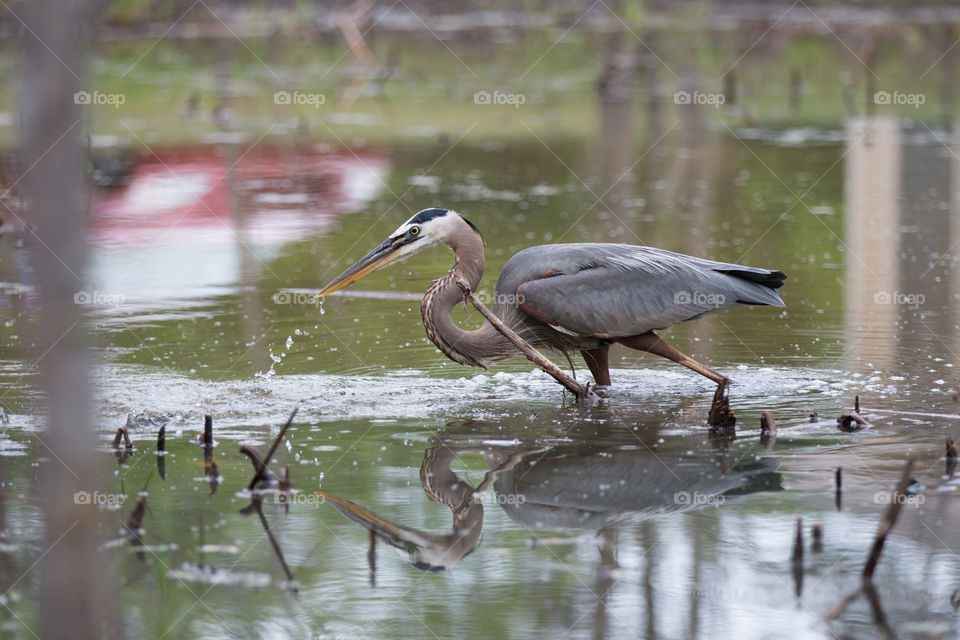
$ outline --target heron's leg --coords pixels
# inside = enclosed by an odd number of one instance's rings
[[[729,383],[729,378],[711,369],[689,357],[664,341],[651,331],[646,333],[617,339],[622,344],[633,349],[649,352],[669,359],[695,371],[719,384]]]
[[[609,372],[608,359],[609,344],[604,344],[592,350],[581,350],[581,353],[594,379],[596,385],[610,385],[611,383]]]

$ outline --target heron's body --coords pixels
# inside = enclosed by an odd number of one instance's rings
[[[581,350],[597,384],[610,384],[606,352],[613,342],[668,357],[720,383],[726,378],[683,355],[652,332],[708,313],[743,305],[785,306],[776,290],[784,283],[784,272],[712,261],[650,247],[602,243],[539,245],[522,250],[506,263],[496,283],[492,312],[532,345],[562,351]],[[482,238],[474,226],[454,212],[430,208],[415,215],[380,246],[329,285],[321,295],[345,286],[372,270],[398,258],[403,259],[422,247],[441,242],[454,249],[455,265],[447,275],[432,282],[422,301],[421,310],[427,335],[446,356],[461,364],[482,367],[519,355],[519,350],[487,321],[476,331],[463,330],[452,321],[451,311],[464,297],[455,280],[462,276],[476,292],[485,270]]]

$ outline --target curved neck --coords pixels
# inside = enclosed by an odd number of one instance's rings
[[[454,324],[451,314],[454,307],[463,302],[463,295],[455,280],[461,275],[475,292],[482,278],[485,265],[482,241],[479,234],[474,233],[464,234],[449,242],[455,256],[454,266],[447,275],[432,282],[421,302],[421,311],[428,338],[450,359],[461,364],[485,368],[491,363],[511,357],[517,353],[516,348],[486,321],[478,330],[467,331]]]

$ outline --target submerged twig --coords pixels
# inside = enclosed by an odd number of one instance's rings
[[[824,615],[823,619],[825,622],[829,622],[835,619],[853,602],[861,595],[863,588],[863,582],[857,588],[848,594],[836,605]]]
[[[913,466],[913,460],[908,458],[899,482],[892,494],[890,503],[880,523],[869,555],[862,571],[860,585],[825,615],[823,619],[828,622],[838,617],[844,610],[848,606],[858,598],[861,593],[866,593],[874,613],[875,621],[881,628],[889,631],[872,584],[872,578],[880,559],[887,536],[896,524],[905,501],[906,490],[911,482],[910,474]]]
[[[950,437],[946,437],[946,454],[945,475],[947,479],[952,479],[958,463],[957,449],[953,439]]]
[[[370,538],[367,556],[370,573],[369,579],[371,588],[376,587],[376,544],[377,538],[375,529],[372,526],[369,530]]]
[[[210,493],[207,495],[211,496],[215,494],[219,485],[221,480],[218,468],[216,463],[212,457],[212,447],[204,447],[204,472],[210,487]]]
[[[297,413],[299,407],[295,407],[287,421],[281,429],[271,446],[266,455],[257,467],[256,471],[248,486],[248,490],[253,490],[257,483],[262,479],[272,457]],[[247,452],[242,446],[241,451],[250,455],[249,449]]]
[[[842,467],[837,467],[835,474],[835,504],[837,511],[841,510],[842,504]]]
[[[126,524],[126,528],[133,534],[142,528],[142,522],[146,507],[146,496],[141,496],[138,500]]]
[[[791,562],[795,588],[795,593],[798,598],[802,595],[803,581],[804,550],[803,539],[802,518],[797,518],[794,546]]]
[[[471,289],[468,282],[463,277],[457,277],[456,282],[462,291],[465,299],[469,301],[484,317],[487,321],[522,352],[528,359],[536,364],[559,383],[574,394],[579,403],[593,404],[600,398],[589,388],[589,384],[581,384],[566,374],[508,326],[482,303]]]
[[[812,539],[811,548],[811,552],[817,554],[822,553],[823,549],[822,536],[822,525],[814,525],[811,531]]]
[[[895,525],[902,509],[907,488],[911,482],[910,474],[913,464],[913,459],[908,459],[900,480],[893,494],[889,505],[879,528],[872,548],[863,572],[863,579],[871,580],[881,555],[886,538],[889,533]]]
[[[294,576],[286,561],[281,548],[274,536],[270,527],[262,511],[260,499],[253,499],[251,504],[247,509],[253,508],[256,512],[260,520],[266,534],[287,578],[289,590],[297,594],[298,588]]]
[[[143,541],[140,534],[146,509],[146,496],[141,496],[138,500],[125,526],[127,530],[131,545],[134,547],[143,547]],[[137,555],[140,560],[144,560],[144,555],[142,551],[138,551]]]
[[[884,638],[896,638],[893,632],[886,620],[886,616],[882,608],[879,596],[872,582],[868,582],[863,585],[862,591],[870,605],[874,620],[874,622],[879,628]]]

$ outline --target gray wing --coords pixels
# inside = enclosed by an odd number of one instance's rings
[[[575,335],[611,338],[640,334],[741,304],[785,306],[775,288],[782,286],[785,276],[782,272],[712,261],[649,247],[600,243],[533,246],[517,254],[505,266],[497,284],[497,291],[505,294],[514,293],[520,310],[558,330]]]

